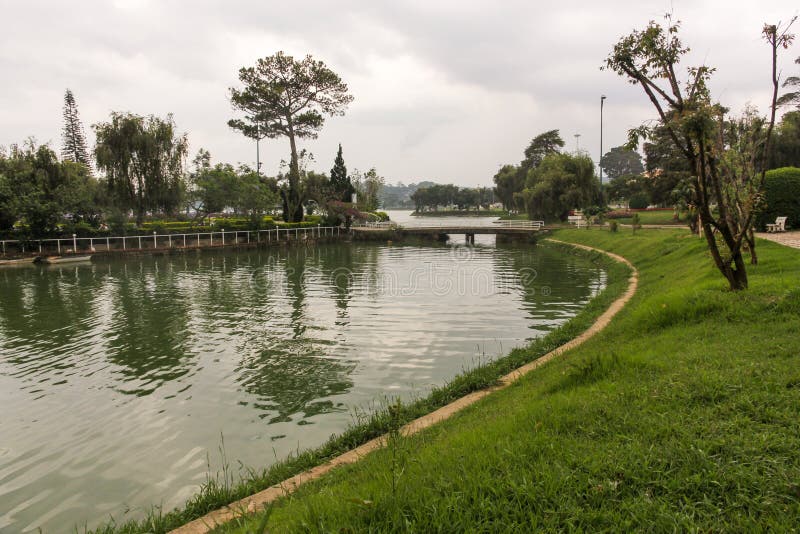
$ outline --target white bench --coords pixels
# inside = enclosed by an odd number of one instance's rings
[[[767,232],[773,233],[780,232],[786,232],[785,225],[788,217],[784,216],[782,217],[777,217],[775,224],[766,224]]]

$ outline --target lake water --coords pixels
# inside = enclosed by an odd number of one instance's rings
[[[493,236],[477,236],[474,248],[457,241],[446,245],[415,246],[357,243],[249,251],[206,252],[166,257],[137,257],[63,266],[0,269],[0,532],[66,532],[75,524],[93,526],[109,518],[140,517],[152,503],[169,508],[182,504],[219,465],[221,440],[230,464],[264,467],[294,451],[319,445],[354,421],[354,413],[378,406],[387,398],[420,396],[465,369],[503,354],[564,323],[604,285],[605,273],[583,260],[531,245],[495,245]],[[492,224],[490,219],[468,219],[471,224]]]

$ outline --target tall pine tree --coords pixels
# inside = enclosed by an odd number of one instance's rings
[[[340,144],[333,168],[331,170],[331,176],[330,180],[331,188],[337,200],[348,202],[352,202],[352,196],[354,188],[348,175],[342,153],[342,146]]]
[[[62,159],[84,164],[87,168],[91,168],[90,163],[89,154],[87,149],[84,130],[79,118],[77,107],[74,96],[70,89],[66,89],[64,100],[64,121],[63,138]]]

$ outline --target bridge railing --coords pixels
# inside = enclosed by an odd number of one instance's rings
[[[421,231],[439,229],[447,230],[451,229],[466,230],[483,230],[499,228],[540,230],[545,225],[544,221],[514,220],[506,221],[492,221],[492,224],[462,224],[445,221],[437,221],[405,225],[400,227],[404,229]]]
[[[492,222],[500,227],[513,228],[530,228],[541,229],[545,225],[544,221],[518,220],[500,220]]]

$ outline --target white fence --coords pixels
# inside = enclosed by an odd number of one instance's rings
[[[381,221],[379,222],[366,222],[352,225],[355,227],[370,228],[396,228],[399,226],[395,222],[391,221]]]
[[[541,229],[546,225],[544,221],[516,220],[499,220],[492,223],[501,227],[510,228],[528,228]]]
[[[254,243],[266,243],[290,240],[299,240],[324,237],[337,237],[348,232],[341,227],[318,226],[299,228],[279,228],[254,231],[225,231],[182,234],[160,234],[154,233],[146,235],[107,237],[78,237],[73,234],[72,238],[49,239],[23,241],[17,240],[0,240],[0,254],[4,256],[11,254],[44,254],[87,253],[103,251],[129,251],[183,248],[195,248],[229,246]]]

